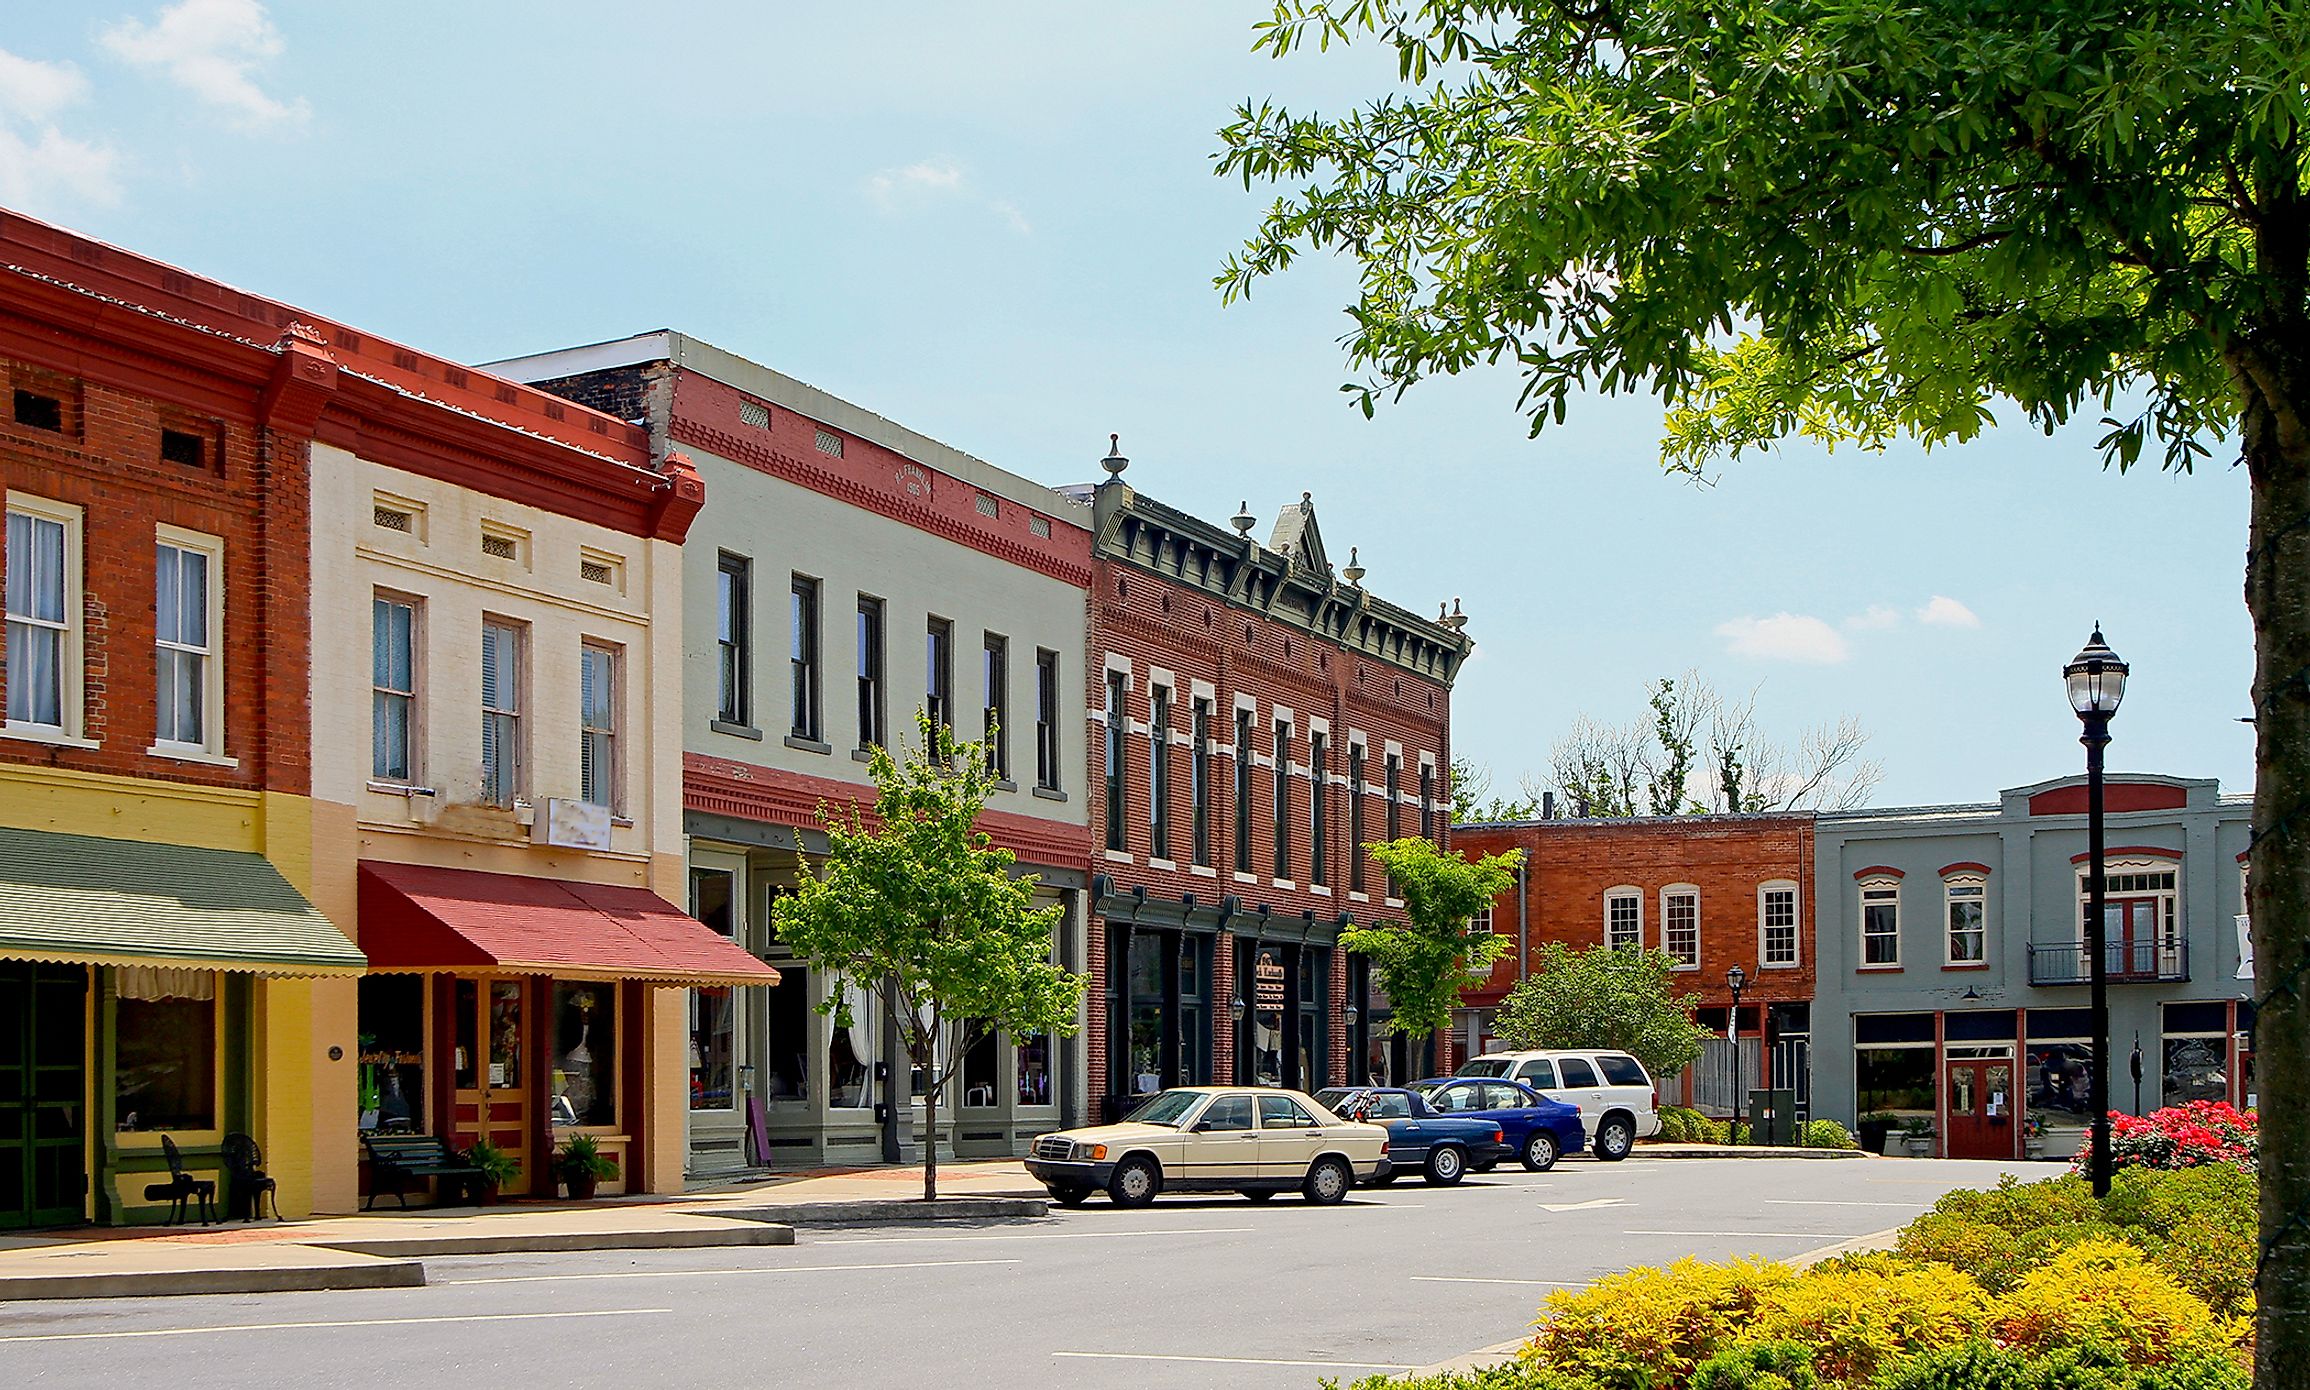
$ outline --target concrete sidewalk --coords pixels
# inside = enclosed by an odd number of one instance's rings
[[[182,1227],[101,1228],[0,1239],[0,1301],[407,1286],[423,1284],[422,1256],[548,1251],[792,1245],[795,1224],[838,1225],[917,1220],[1032,1218],[1047,1213],[1046,1195],[1017,1161],[941,1164],[938,1203],[922,1202],[920,1167],[828,1171],[785,1175],[672,1196],[620,1197],[593,1202],[517,1201],[484,1207],[389,1209],[305,1219]]]

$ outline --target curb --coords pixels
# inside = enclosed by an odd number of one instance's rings
[[[1874,1156],[1857,1149],[1837,1149],[1790,1147],[1673,1145],[1640,1146],[1631,1153],[1631,1158],[1680,1159],[1798,1159],[1815,1160],[1860,1159]]]
[[[1520,1338],[1467,1352],[1448,1360],[1418,1368],[1395,1377],[1399,1380],[1484,1370],[1511,1362],[1529,1342],[1530,1338]],[[1781,1262],[1799,1270],[1844,1254],[1890,1247],[1902,1228],[1894,1227],[1852,1238],[1806,1252]]]
[[[1048,1216],[1050,1203],[1044,1198],[940,1198],[936,1202],[875,1200],[800,1202],[749,1208],[717,1208],[714,1215],[751,1221],[784,1223],[788,1226],[838,1227],[930,1221],[1036,1220]]]
[[[311,1247],[361,1255],[395,1257],[444,1256],[641,1249],[677,1249],[744,1246],[784,1246],[796,1243],[792,1226],[768,1223],[767,1218],[746,1224],[700,1228],[519,1234],[441,1235],[366,1238],[313,1242]]]
[[[424,1267],[415,1260],[375,1260],[352,1264],[306,1267],[32,1275],[0,1277],[0,1301],[232,1294],[418,1287],[426,1284]]]

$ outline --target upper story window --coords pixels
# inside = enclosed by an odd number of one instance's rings
[[[1672,885],[1662,891],[1662,948],[1677,962],[1678,969],[1698,969],[1700,964],[1700,897],[1698,888],[1690,885]]]
[[[1328,834],[1327,815],[1328,789],[1327,785],[1328,755],[1326,735],[1319,731],[1310,731],[1310,818],[1311,838],[1309,862],[1311,884],[1326,887],[1329,883],[1326,851]]]
[[[79,602],[81,510],[77,507],[9,493],[6,514],[5,627],[6,717],[9,728],[77,738],[81,732],[82,627]]]
[[[1149,795],[1150,854],[1154,859],[1171,859],[1169,803],[1171,798],[1170,755],[1171,721],[1171,689],[1162,685],[1152,685],[1150,693],[1150,721],[1148,731],[1150,766]]]
[[[414,783],[421,775],[421,732],[419,698],[420,607],[416,599],[379,593],[373,600],[372,670],[372,778],[395,783]]]
[[[717,587],[718,720],[740,726],[750,725],[751,644],[750,621],[751,594],[750,561],[744,557],[724,553],[718,558]]]
[[[523,794],[524,746],[522,730],[523,680],[523,628],[500,620],[485,620],[482,629],[482,798],[489,805],[508,808]]]
[[[982,639],[982,724],[987,771],[999,781],[1010,781],[1010,768],[1008,753],[1008,706],[1007,637],[987,631]]]
[[[1419,792],[1420,836],[1433,842],[1436,838],[1434,786],[1435,772],[1433,764],[1423,761],[1419,773]]]
[[[1254,712],[1246,708],[1237,708],[1234,750],[1234,866],[1237,873],[1250,874],[1253,867],[1252,826]]]
[[[820,687],[820,587],[818,579],[798,574],[791,579],[791,719],[790,734],[798,740],[819,743],[822,729]]]
[[[1391,841],[1401,838],[1401,756],[1390,752],[1385,759],[1384,770],[1384,791],[1386,810],[1386,838]]]
[[[1859,903],[1862,967],[1898,967],[1900,963],[1899,885],[1897,880],[1888,877],[1862,881],[1859,887]]]
[[[219,755],[222,750],[222,541],[165,527],[156,549],[156,752],[185,751]]]
[[[927,621],[925,653],[925,707],[934,726],[952,733],[952,659],[953,633],[951,621],[933,616]]]
[[[2112,856],[2107,863],[2103,945],[2109,975],[2152,978],[2178,978],[2183,964],[2182,925],[2179,918],[2178,871],[2172,859]],[[2082,868],[2078,875],[2078,940],[2082,949],[2085,942],[2084,927],[2090,907],[2091,878]]]
[[[1106,714],[1104,744],[1104,781],[1106,824],[1105,847],[1111,851],[1122,851],[1126,844],[1124,829],[1125,795],[1126,679],[1124,672],[1110,670],[1106,674]]]
[[[1048,650],[1037,650],[1037,714],[1036,719],[1037,787],[1054,792],[1060,789],[1061,748],[1060,743],[1058,653]]]
[[[1197,697],[1192,704],[1190,738],[1191,862],[1196,866],[1210,867],[1212,862],[1210,824],[1211,785],[1210,781],[1212,700]]]
[[[1365,748],[1363,744],[1351,740],[1348,750],[1348,814],[1349,888],[1351,892],[1363,892],[1365,888],[1365,794]]]
[[[887,746],[885,683],[885,623],[883,599],[861,594],[857,601],[856,634],[857,707],[858,749]]]
[[[1291,725],[1279,719],[1274,726],[1273,755],[1273,817],[1274,849],[1272,871],[1274,879],[1291,879],[1291,860],[1288,843],[1290,798],[1289,785]]]
[[[1759,916],[1758,958],[1760,966],[1786,968],[1799,965],[1798,910],[1798,890],[1795,882],[1775,881],[1761,885],[1758,892]]]
[[[1642,905],[1645,895],[1634,886],[1611,889],[1605,894],[1605,919],[1604,942],[1610,948],[1642,948],[1644,937]]]
[[[1947,922],[1946,963],[1953,965],[1986,964],[1986,878],[1978,873],[1951,874],[1943,879]]]
[[[581,737],[580,800],[607,808],[614,814],[622,812],[622,770],[619,762],[621,651],[611,646],[589,642],[581,647],[580,686]]]

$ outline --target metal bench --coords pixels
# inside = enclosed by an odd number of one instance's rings
[[[454,1191],[478,1201],[486,1174],[438,1136],[423,1134],[372,1134],[361,1136],[371,1163],[370,1194],[362,1209],[371,1210],[378,1195],[390,1192],[406,1210],[406,1190],[411,1182],[437,1177],[443,1181],[443,1201]]]

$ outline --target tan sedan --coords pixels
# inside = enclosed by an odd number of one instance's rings
[[[1384,1127],[1344,1120],[1299,1091],[1252,1087],[1192,1087],[1167,1090],[1150,1097],[1120,1123],[1042,1135],[1033,1142],[1025,1166],[1062,1205],[1076,1206],[1101,1189],[1119,1206],[1142,1206],[1163,1191],[1236,1190],[1253,1201],[1265,1201],[1279,1191],[1296,1189],[1314,1204],[1338,1204],[1357,1183],[1383,1176],[1388,1170],[1388,1132]]]

